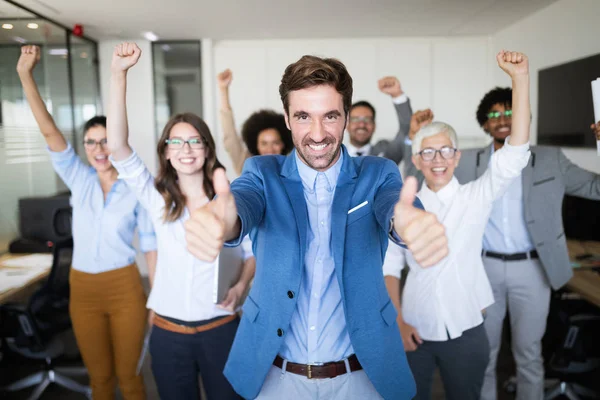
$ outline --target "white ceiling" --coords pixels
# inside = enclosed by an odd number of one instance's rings
[[[69,26],[78,23],[83,24],[87,35],[99,39],[137,38],[145,31],[153,31],[162,39],[192,39],[207,38],[218,39],[329,38],[417,36],[463,36],[492,34],[549,5],[557,0],[293,0],[222,0],[216,1],[188,0],[16,0],[43,15]]]

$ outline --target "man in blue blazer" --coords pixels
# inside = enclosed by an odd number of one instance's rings
[[[415,385],[407,363],[396,321],[397,313],[388,296],[383,278],[382,267],[389,237],[406,245],[422,266],[432,266],[447,255],[447,241],[443,226],[415,200],[416,180],[408,181],[401,194],[402,182],[397,167],[392,161],[374,157],[350,157],[342,143],[352,96],[352,78],[339,60],[305,56],[286,69],[279,89],[288,126],[292,133],[295,149],[289,156],[265,156],[251,158],[246,162],[242,176],[229,187],[223,170],[214,171],[213,179],[217,198],[206,206],[193,212],[186,224],[188,248],[198,258],[209,261],[215,259],[223,245],[236,246],[246,234],[250,234],[257,263],[254,285],[243,307],[243,316],[224,372],[237,392],[246,398],[271,399],[294,398],[353,399],[411,399],[415,394]]]

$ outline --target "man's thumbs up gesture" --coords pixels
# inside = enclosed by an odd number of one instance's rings
[[[233,239],[239,235],[241,227],[237,213],[237,209],[234,198],[230,190],[230,186],[224,170],[221,168],[214,170],[213,179],[213,184],[216,194],[216,198],[204,206],[191,212],[190,218],[185,224],[187,247],[190,252],[196,257],[201,260],[210,262],[216,259],[222,248],[225,241]]]
[[[413,203],[415,199],[417,191],[417,180],[413,177],[408,177],[405,181],[400,194],[400,199],[395,207],[394,214],[394,230],[405,243],[412,254],[417,263],[423,267],[428,267],[435,264],[445,257],[448,253],[448,241],[445,232],[444,226],[439,222],[434,214],[425,211],[414,207]]]

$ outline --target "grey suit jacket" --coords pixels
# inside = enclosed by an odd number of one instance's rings
[[[399,104],[394,104],[397,114],[399,122],[399,131],[393,140],[381,140],[372,146],[369,155],[378,156],[380,155],[393,161],[397,164],[399,164],[403,158],[405,153],[405,138],[407,137],[410,127],[410,121],[412,114],[412,110],[409,99],[405,103]]]
[[[554,289],[558,289],[568,282],[572,275],[572,269],[568,254],[562,219],[562,205],[564,194],[596,200],[600,200],[600,176],[581,168],[569,161],[559,148],[554,147],[532,146],[529,163],[522,173],[523,196],[525,219],[528,231],[538,253],[548,281]],[[491,145],[482,148],[463,150],[460,162],[454,173],[460,183],[464,184],[480,177],[488,167],[491,154]],[[416,176],[420,186],[423,181],[423,174],[416,169],[411,159],[406,158],[406,175]]]

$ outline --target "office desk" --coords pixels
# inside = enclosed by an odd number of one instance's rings
[[[38,286],[38,284],[47,278],[50,272],[50,268],[42,271],[30,279],[21,286],[0,293],[0,304],[15,301],[22,301],[27,299]],[[12,254],[8,253],[0,256],[0,264],[4,261],[13,258],[24,256],[27,254]],[[0,269],[5,269],[8,267],[0,266]]]
[[[582,266],[573,270],[574,275],[567,284],[568,288],[596,306],[600,307],[600,274],[590,269],[585,269],[585,262],[581,262]],[[583,254],[591,254],[600,255],[600,242],[588,241],[567,240],[567,244],[570,258],[574,262],[576,256]]]

